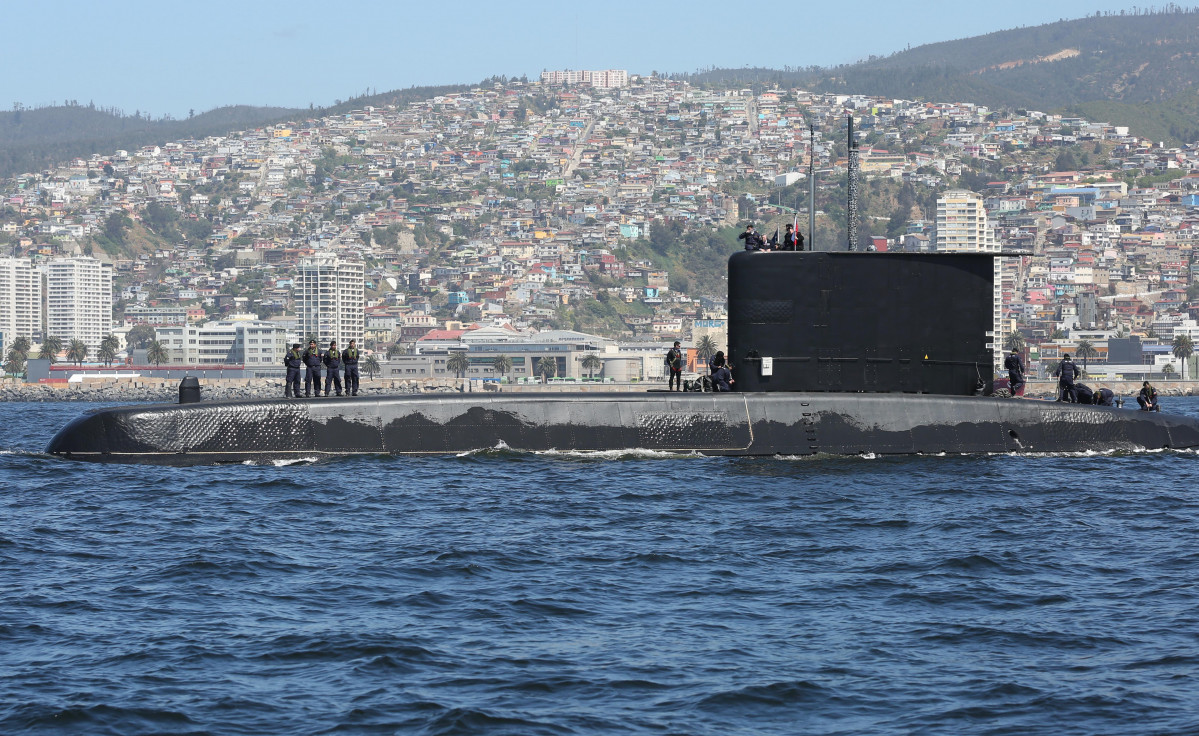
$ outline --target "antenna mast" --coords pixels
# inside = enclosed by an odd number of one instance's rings
[[[810,142],[809,171],[809,200],[808,204],[809,216],[808,245],[808,250],[815,251],[815,203],[816,199],[815,195],[816,191],[815,180],[815,124],[809,120]]]
[[[847,219],[848,251],[857,251],[858,237],[859,152],[854,134],[853,115],[851,111],[848,115],[848,188]]]

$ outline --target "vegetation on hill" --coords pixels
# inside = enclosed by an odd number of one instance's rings
[[[772,69],[714,69],[678,76],[700,85],[797,86],[815,91],[937,101],[967,101],[990,106],[1070,113],[1132,127],[1138,134],[1174,143],[1199,141],[1199,68],[1199,10],[1170,6],[1167,11],[1093,15],[1089,17],[922,46],[883,57],[872,57],[859,63],[830,68]]]

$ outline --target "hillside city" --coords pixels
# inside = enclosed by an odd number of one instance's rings
[[[798,89],[696,87],[683,81],[611,71],[544,73],[539,81],[504,80],[406,105],[373,107],[219,136],[82,158],[3,181],[0,204],[0,326],[7,373],[22,373],[26,357],[51,355],[91,373],[127,368],[212,368],[247,377],[281,376],[283,354],[292,342],[358,340],[384,376],[530,379],[603,376],[617,381],[661,379],[665,349],[681,339],[693,368],[704,353],[725,348],[724,258],[741,247],[735,236],[750,221],[767,233],[793,220],[819,250],[845,249],[846,118],[859,132],[864,248],[880,251],[1000,250],[994,347],[1021,349],[1036,375],[1045,375],[1066,352],[1079,355],[1095,375],[1138,377],[1184,372],[1199,331],[1199,286],[1193,254],[1199,227],[1199,145],[1168,147],[1111,124],[1031,110],[993,110],[976,104],[817,94]],[[809,165],[818,178],[817,233],[808,233],[807,185]]]

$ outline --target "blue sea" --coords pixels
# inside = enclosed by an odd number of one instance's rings
[[[1,403],[0,510],[0,734],[1171,734],[1199,733],[1199,456],[1186,452],[1027,456],[728,459],[635,452],[584,455],[498,451],[443,458],[374,457],[291,464],[171,468],[73,463],[39,454],[54,431],[89,405]],[[1199,399],[1171,399],[1165,409],[1199,416]]]

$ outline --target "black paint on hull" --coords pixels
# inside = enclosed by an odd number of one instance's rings
[[[1199,447],[1199,421],[1182,416],[1040,401],[908,394],[761,393],[500,394],[339,399],[239,401],[125,406],[91,411],[70,422],[52,440],[46,452],[75,460],[191,465],[365,454],[451,454],[502,447],[527,451],[563,450],[602,451],[638,448],[671,452],[737,456],[835,454],[1040,453]]]

